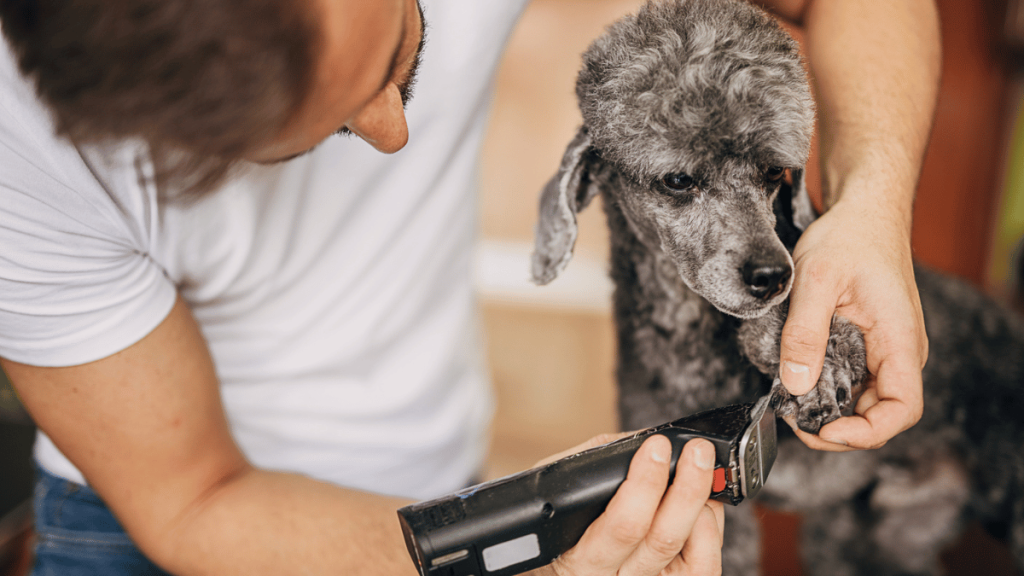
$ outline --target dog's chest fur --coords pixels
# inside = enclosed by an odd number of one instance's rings
[[[685,285],[671,259],[660,250],[649,246],[639,239],[611,194],[603,193],[602,197],[611,233],[611,277],[615,283],[614,310],[618,336],[618,376],[620,415],[624,429],[636,429],[661,423],[703,410],[752,399],[765,384],[763,376],[739,353],[735,336],[739,320],[723,314]]]

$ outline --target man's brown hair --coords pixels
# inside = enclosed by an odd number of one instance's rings
[[[1,0],[0,11],[3,33],[17,57],[21,73],[34,81],[38,95],[53,113],[57,133],[81,144],[135,138],[148,142],[158,177],[163,185],[192,193],[209,190],[226,175],[231,165],[274,137],[300,104],[313,76],[316,31],[308,0]]]

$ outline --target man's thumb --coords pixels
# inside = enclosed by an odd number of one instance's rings
[[[829,337],[831,322],[836,307],[826,299],[816,301],[803,298],[794,290],[790,303],[787,319],[782,332],[780,346],[780,377],[784,386],[792,395],[802,395],[814,388],[821,371]]]

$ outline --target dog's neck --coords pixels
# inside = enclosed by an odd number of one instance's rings
[[[619,342],[618,380],[620,385],[623,425],[627,427],[647,426],[697,411],[748,399],[759,384],[752,376],[752,366],[739,359],[735,336],[739,320],[721,313],[709,302],[686,286],[669,256],[649,242],[643,242],[611,194],[603,194],[603,202],[610,230],[611,256],[611,275],[615,285],[614,310]]]

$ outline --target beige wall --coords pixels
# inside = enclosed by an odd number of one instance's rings
[[[639,5],[639,0],[533,0],[516,30],[500,72],[489,135],[485,144],[482,180],[481,220],[484,243],[498,241],[513,247],[518,256],[502,263],[513,277],[523,281],[517,294],[508,295],[485,289],[482,296],[490,364],[499,400],[487,477],[495,477],[527,468],[539,459],[583,441],[599,433],[617,430],[613,383],[614,345],[605,275],[607,237],[603,214],[597,202],[582,214],[576,252],[566,274],[591,269],[572,284],[567,276],[546,287],[526,286],[528,267],[526,256],[532,238],[539,190],[558,166],[564,148],[580,124],[573,88],[580,54],[608,23]],[[555,303],[534,301],[557,293]]]

